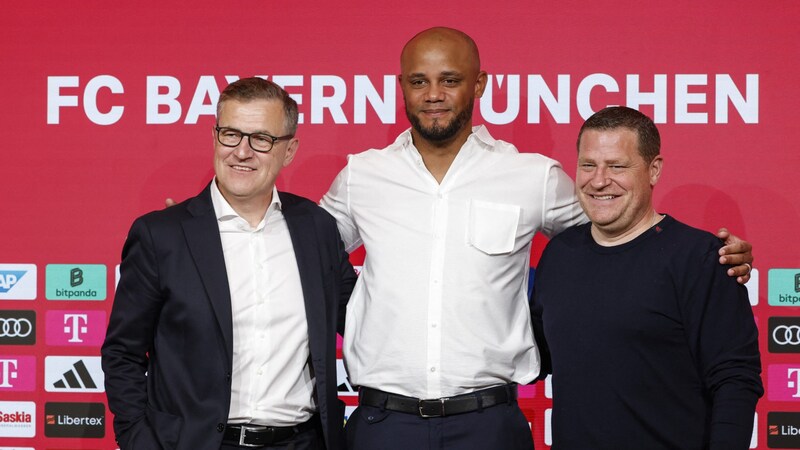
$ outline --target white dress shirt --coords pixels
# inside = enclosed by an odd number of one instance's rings
[[[229,422],[277,426],[289,426],[307,421],[317,409],[313,396],[314,384],[310,371],[307,321],[298,268],[288,228],[282,212],[277,190],[273,188],[272,202],[260,223],[254,228],[235,212],[219,191],[215,181],[211,185],[211,197],[219,226],[231,298],[233,329],[233,368]]]
[[[367,255],[348,307],[343,351],[351,383],[418,398],[441,398],[510,382],[529,383],[540,371],[539,355],[533,339],[527,292],[531,243],[534,233],[541,231],[550,237],[572,225],[586,221],[575,196],[574,184],[556,161],[538,154],[520,154],[512,144],[493,139],[483,126],[475,127],[439,185],[426,167],[407,130],[388,148],[352,155],[320,204],[336,218],[348,252],[363,244]]]

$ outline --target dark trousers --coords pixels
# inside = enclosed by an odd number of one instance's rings
[[[348,419],[345,429],[348,450],[533,450],[533,444],[531,431],[527,421],[516,402],[486,408],[481,411],[436,418],[424,418],[411,414],[391,411],[369,406],[359,406]]]
[[[270,446],[258,447],[257,450],[325,450],[325,446],[321,429],[317,426],[316,428],[300,433],[289,439],[282,441]],[[244,449],[256,450],[252,447],[242,447],[234,445],[229,445],[223,444],[219,450],[246,450]]]

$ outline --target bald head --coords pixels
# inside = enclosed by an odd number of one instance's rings
[[[405,45],[401,54],[401,72],[398,78],[403,92],[407,116],[412,126],[412,136],[417,147],[426,143],[439,148],[459,149],[471,132],[471,123],[474,100],[482,96],[487,80],[487,74],[481,70],[477,46],[473,40],[463,32],[449,28],[437,27],[420,32]]]
[[[405,73],[405,68],[415,60],[420,54],[432,49],[437,49],[445,51],[467,66],[475,73],[480,72],[480,59],[477,45],[471,37],[459,30],[443,27],[435,27],[420,32],[407,42],[401,53],[401,72]]]

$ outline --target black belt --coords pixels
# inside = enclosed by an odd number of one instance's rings
[[[243,424],[227,424],[223,435],[223,444],[230,445],[248,447],[262,447],[286,440],[296,435],[320,426],[319,418],[316,414],[309,421],[295,426],[279,427],[264,426]]]
[[[375,407],[411,414],[426,418],[433,417],[442,417],[476,411],[504,403],[513,403],[517,397],[517,384],[508,384],[451,397],[435,399],[420,399],[403,396],[365,387],[361,387],[359,391],[359,398],[360,404]]]

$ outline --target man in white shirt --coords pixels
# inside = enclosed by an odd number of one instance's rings
[[[587,221],[575,196],[574,184],[556,161],[537,154],[520,154],[513,145],[493,139],[483,126],[472,128],[471,117],[474,100],[482,95],[488,76],[481,70],[477,46],[468,35],[453,29],[435,28],[422,31],[402,49],[400,82],[411,127],[387,148],[352,155],[320,204],[335,217],[348,251],[364,245],[366,250],[364,265],[347,309],[344,354],[351,382],[360,386],[360,405],[347,421],[347,442],[349,450],[396,449],[532,449],[531,429],[516,402],[516,384],[532,382],[540,372],[539,354],[533,339],[527,293],[531,239],[537,231],[551,237],[573,225]],[[733,239],[736,243],[725,248],[724,264],[752,261],[749,244]],[[729,272],[745,282],[749,268],[740,265]]]
[[[234,82],[223,91],[218,102],[217,123],[213,131],[215,178],[199,195],[173,207],[142,216],[134,222],[123,250],[121,273],[102,354],[105,384],[118,444],[123,449],[224,449],[247,448],[313,450],[342,448],[343,406],[336,396],[336,334],[343,326],[344,308],[356,278],[332,217],[310,200],[276,190],[275,181],[282,168],[290,164],[297,152],[297,103],[275,83],[251,77]]]

